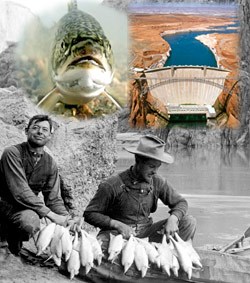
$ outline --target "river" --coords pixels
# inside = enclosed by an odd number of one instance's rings
[[[214,55],[209,48],[199,41],[195,37],[203,34],[216,33],[234,33],[237,31],[233,28],[237,28],[237,23],[230,26],[220,27],[204,31],[195,31],[183,33],[178,33],[171,35],[167,35],[163,37],[170,45],[171,49],[170,56],[167,60],[164,66],[171,66],[175,65],[176,66],[183,65],[204,66],[217,67],[216,59]]]
[[[217,67],[216,58],[209,48],[196,39],[195,37],[202,34],[215,33],[233,33],[237,32],[236,29],[239,25],[237,17],[237,5],[233,4],[199,3],[189,2],[191,3],[160,3],[154,4],[142,3],[130,4],[129,8],[131,13],[162,14],[184,14],[213,15],[231,17],[235,22],[235,24],[228,26],[223,26],[204,31],[194,31],[178,33],[164,36],[163,38],[170,44],[171,49],[170,56],[167,60],[164,66],[178,66],[183,65],[204,66]]]
[[[197,219],[197,232],[194,241],[194,246],[215,245],[223,245],[227,243],[243,233],[246,228],[250,226],[250,191],[249,187],[250,181],[250,153],[249,148],[245,149],[238,149],[232,148],[224,150],[218,148],[212,149],[202,148],[180,149],[172,150],[171,154],[175,156],[175,162],[170,165],[162,164],[158,173],[169,181],[177,191],[181,193],[188,200],[189,206],[189,213]],[[124,149],[119,154],[120,158],[117,163],[117,172],[124,170],[133,164],[134,158],[132,154],[128,154]],[[155,221],[162,219],[168,215],[168,210],[160,201],[157,212],[152,215]]]

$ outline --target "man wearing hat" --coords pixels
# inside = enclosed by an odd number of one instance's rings
[[[125,171],[114,176],[101,183],[95,195],[87,207],[84,213],[85,221],[92,225],[101,229],[98,236],[103,239],[111,232],[114,234],[122,234],[124,238],[128,238],[132,234],[140,238],[149,237],[149,241],[161,242],[163,232],[167,237],[177,232],[184,241],[192,240],[194,236],[196,228],[196,220],[191,216],[187,215],[188,206],[187,202],[180,194],[175,191],[169,183],[156,173],[163,162],[168,164],[173,163],[174,160],[172,156],[164,151],[165,146],[165,142],[157,137],[150,135],[141,137],[137,148],[124,148],[129,152],[135,154],[135,164]],[[170,209],[161,221],[153,223],[150,213],[156,212],[157,204],[159,199]]]

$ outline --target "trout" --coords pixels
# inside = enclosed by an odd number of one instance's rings
[[[49,245],[54,235],[54,233],[56,225],[55,223],[50,223],[42,229],[39,233],[36,243],[37,250],[38,250],[36,255],[38,256],[42,254],[42,252],[46,250],[46,249]]]
[[[113,262],[118,255],[121,251],[123,247],[124,243],[123,235],[119,234],[115,236],[114,235],[110,233],[110,240],[108,250],[109,255],[108,260],[112,262]]]
[[[85,269],[87,275],[88,273],[93,266],[94,257],[91,244],[89,240],[85,235],[85,231],[81,230],[81,235],[80,252],[80,262],[85,268]]]
[[[122,253],[121,262],[124,268],[124,273],[128,272],[127,271],[133,263],[134,259],[135,245],[136,244],[133,235],[131,235],[129,239],[126,243],[123,249],[122,248]]]
[[[183,241],[177,233],[175,233],[175,237],[178,242],[186,249],[192,261],[193,266],[197,268],[202,268],[201,260],[200,257],[193,247],[191,241]]]
[[[187,274],[189,280],[192,276],[192,261],[189,255],[187,250],[177,241],[176,242],[172,236],[169,236],[169,238],[172,242],[174,246],[176,251],[176,255],[178,259],[180,265],[186,274]]]
[[[137,242],[135,249],[135,253],[134,258],[135,264],[137,268],[141,273],[141,274],[142,279],[146,275],[148,267],[148,257],[145,250],[144,246],[139,242]]]
[[[47,111],[51,111],[59,101],[69,105],[84,105],[104,92],[106,86],[112,82],[114,61],[111,45],[98,21],[94,17],[87,13],[82,11],[77,8],[77,1],[72,0],[69,6],[68,13],[59,20],[57,27],[51,53],[51,73],[52,79],[55,84],[55,88],[42,99],[37,105]]]
[[[76,274],[77,275],[79,273],[80,265],[80,257],[78,249],[78,233],[76,232],[74,239],[73,246],[69,259],[67,262],[67,269],[70,274],[70,279],[72,280]]]

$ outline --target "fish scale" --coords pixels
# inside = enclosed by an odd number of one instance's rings
[[[58,24],[57,32],[55,36],[54,45],[52,49],[53,60],[52,61],[52,67],[55,71],[58,67],[58,62],[62,63],[65,59],[65,53],[69,47],[72,48],[72,44],[73,40],[79,38],[91,40],[99,44],[107,59],[110,65],[114,64],[113,63],[113,56],[110,44],[101,27],[94,17],[82,11],[76,9],[76,10],[69,11],[69,13],[62,17]],[[63,43],[66,48],[62,48],[62,41]]]

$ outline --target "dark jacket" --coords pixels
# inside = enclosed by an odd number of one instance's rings
[[[0,194],[2,201],[8,203],[12,210],[17,211],[27,209],[33,210],[41,217],[46,216],[50,211],[50,210],[58,214],[67,215],[68,213],[63,203],[60,193],[60,184],[57,165],[53,159],[48,153],[44,152],[39,161],[36,163],[28,147],[27,141],[24,143],[6,148],[3,153],[0,162]],[[38,196],[39,192],[42,192],[44,200]]]
[[[145,182],[140,182],[133,177],[131,170],[128,169],[118,175],[112,177],[100,184],[98,189],[93,199],[91,200],[84,213],[84,217],[86,222],[102,229],[110,229],[110,220],[113,219],[118,220],[129,225],[143,224],[149,222],[150,213],[156,212],[158,200],[159,199],[170,208],[169,213],[176,215],[179,220],[186,214],[188,207],[187,201],[170,186],[166,180],[157,175],[153,176],[152,185]]]

